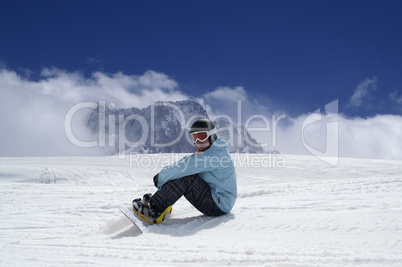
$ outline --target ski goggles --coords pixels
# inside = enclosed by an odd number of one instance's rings
[[[203,131],[195,132],[191,133],[193,143],[197,143],[197,141],[202,142],[206,141],[209,137],[217,132],[215,127],[214,129],[213,129],[209,131]]]

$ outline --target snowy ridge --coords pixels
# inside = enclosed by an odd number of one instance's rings
[[[131,200],[147,192],[155,192],[152,182],[155,166],[130,166],[130,159],[120,160],[116,157],[66,158],[0,158],[0,208],[2,215],[0,219],[0,266],[7,266],[171,266],[191,265],[196,266],[374,266],[399,266],[402,261],[402,165],[400,161],[340,159],[340,166],[332,167],[312,157],[283,155],[286,159],[286,167],[259,168],[243,166],[237,167],[239,196],[233,211],[223,217],[211,218],[202,215],[183,199],[174,204],[172,216],[162,224],[148,227],[146,233],[138,235],[131,223],[118,209],[123,205],[130,205]],[[158,158],[164,155],[140,155]]]

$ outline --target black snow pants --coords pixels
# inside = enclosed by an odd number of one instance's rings
[[[172,205],[183,196],[198,210],[205,215],[210,216],[220,216],[225,214],[216,204],[212,197],[211,190],[208,184],[197,174],[193,175],[187,176],[178,179],[172,180],[163,185],[162,188],[153,195],[150,201],[155,208],[159,211],[164,211],[168,207]]]

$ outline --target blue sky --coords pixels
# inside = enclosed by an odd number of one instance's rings
[[[346,156],[402,159],[401,135],[402,119],[402,1],[353,1],[99,1],[0,1],[0,71],[0,112],[18,106],[20,111],[11,116],[0,115],[0,129],[10,129],[9,139],[2,137],[3,155],[43,155],[33,152],[37,147],[25,148],[35,143],[42,144],[34,136],[46,143],[50,139],[40,134],[49,131],[49,123],[63,120],[67,109],[79,101],[97,101],[96,97],[117,102],[122,107],[147,105],[150,101],[163,100],[198,99],[216,113],[232,113],[237,100],[241,100],[246,114],[259,113],[268,117],[274,114],[286,114],[289,123],[282,125],[283,152],[299,153],[306,148],[288,141],[300,138],[300,128],[306,115],[336,100],[342,117],[340,155]],[[23,126],[14,124],[17,120],[31,121],[25,114],[36,115],[47,119],[41,125]],[[31,139],[24,144],[16,140],[16,132],[26,132]],[[65,138],[62,124],[57,129],[55,144]],[[368,142],[371,146],[369,151],[355,153]],[[20,148],[4,149],[4,145],[20,143]],[[292,126],[297,133],[293,136],[288,135]],[[12,153],[26,149],[26,153]],[[48,117],[51,112],[58,115]],[[33,129],[39,130],[28,134]]]
[[[350,116],[372,116],[376,114],[400,114],[401,110],[392,103],[390,95],[401,96],[402,54],[402,5],[400,1],[194,1],[45,1],[39,3],[30,1],[10,1],[0,3],[0,59],[8,68],[18,71],[30,70],[33,80],[44,67],[55,67],[70,71],[80,71],[89,76],[94,70],[109,73],[141,74],[148,70],[162,72],[177,81],[181,91],[196,97],[213,90],[219,86],[242,86],[248,94],[264,104],[264,98],[272,109],[284,110],[292,115],[310,112],[335,99],[339,99],[341,111]],[[377,80],[376,87],[359,107],[346,107],[358,84],[373,77]]]

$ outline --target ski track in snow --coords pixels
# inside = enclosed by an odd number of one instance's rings
[[[331,167],[311,156],[286,156],[286,167],[266,168],[238,167],[238,199],[232,212],[222,217],[212,218],[204,216],[196,210],[183,198],[173,206],[173,214],[161,225],[149,226],[144,234],[139,235],[135,228],[118,209],[147,192],[155,192],[151,178],[159,169],[154,166],[142,167],[130,167],[129,159],[120,160],[116,157],[36,158],[0,158],[0,266],[188,266],[344,266],[400,266],[402,262],[402,161],[341,159],[338,167]]]

